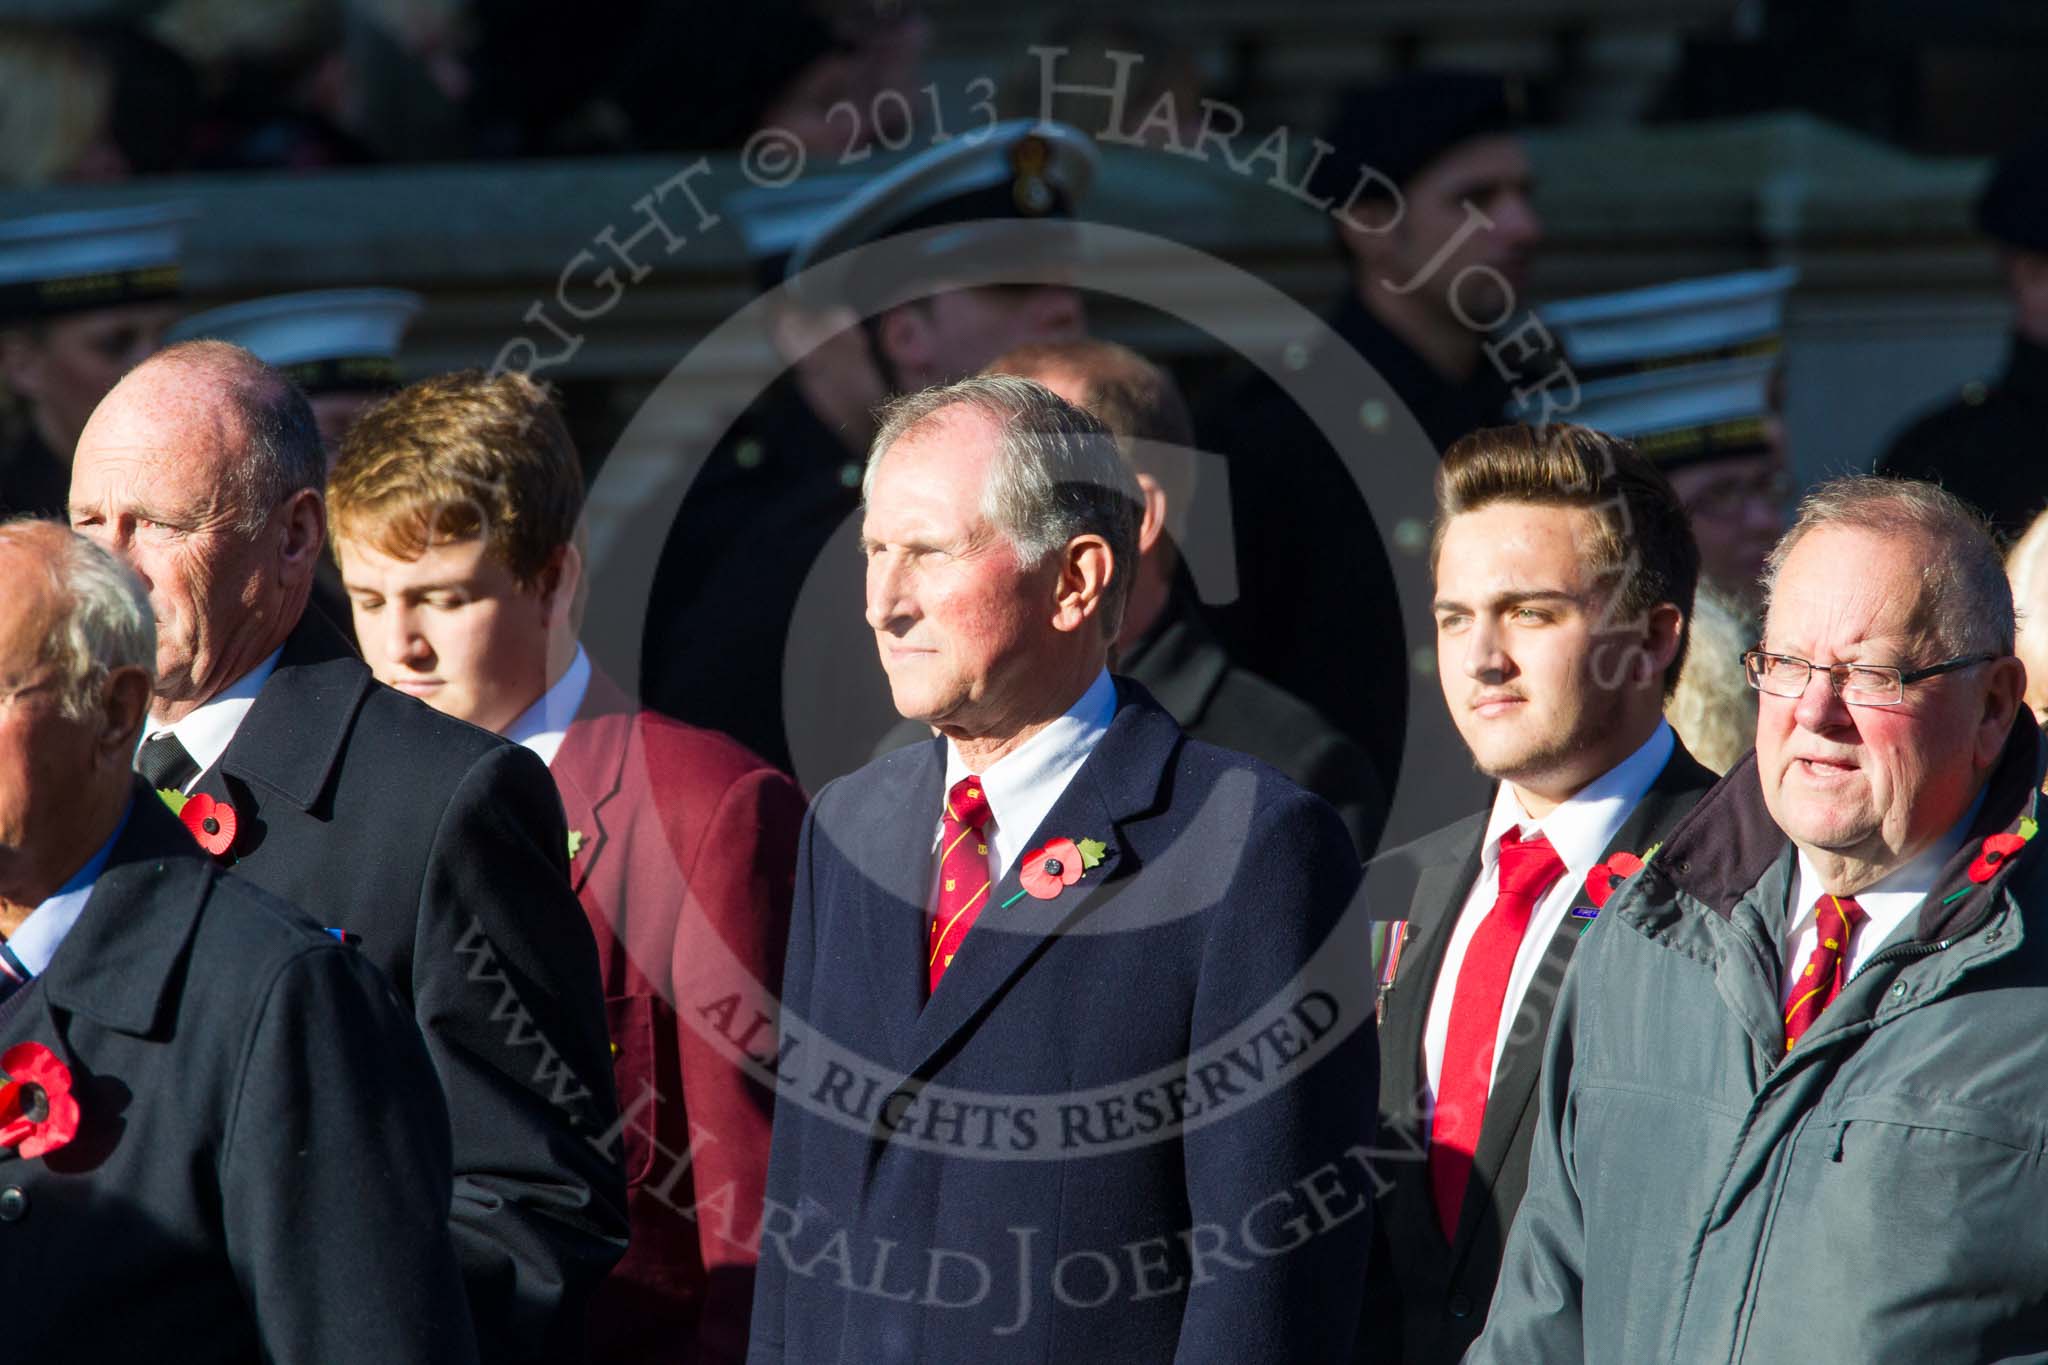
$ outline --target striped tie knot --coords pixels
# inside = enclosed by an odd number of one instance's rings
[[[978,831],[989,820],[990,806],[980,778],[971,774],[956,782],[947,792],[947,817],[961,825]]]

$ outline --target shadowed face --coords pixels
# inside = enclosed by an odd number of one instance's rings
[[[127,371],[161,347],[163,336],[177,316],[173,306],[151,303],[101,309],[49,321],[33,334],[26,331],[11,334],[0,347],[5,359],[8,384],[33,406],[43,431],[59,445],[54,454],[69,455],[96,406]]]
[[[339,533],[336,548],[362,653],[379,680],[425,701],[440,711],[500,733],[546,691],[551,602],[538,586],[524,587],[482,538],[434,545],[413,559],[398,558],[363,541]]]
[[[941,411],[900,438],[881,459],[867,499],[861,538],[866,561],[866,610],[897,709],[904,717],[975,734],[999,732],[1007,719],[1028,708],[1035,666],[1058,642],[1051,620],[1057,590],[1058,564],[1026,568],[1008,539],[982,513],[983,488],[995,458],[996,428],[991,419],[969,407]]]

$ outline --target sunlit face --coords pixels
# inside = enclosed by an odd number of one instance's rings
[[[988,417],[965,407],[943,411],[899,440],[882,459],[867,500],[861,537],[866,561],[866,620],[874,632],[895,705],[903,716],[971,736],[994,733],[1029,704],[1035,664],[1058,639],[1050,621],[1057,591],[1057,564],[1027,570],[1006,537],[981,513],[982,488],[994,461],[996,430]]]
[[[0,573],[12,587],[0,595],[0,897],[18,901],[50,847],[69,833],[91,785],[84,779],[93,771],[96,727],[92,720],[70,720],[60,712],[61,674],[41,657],[52,617],[47,593],[38,586],[23,588],[40,578],[20,549],[0,552]]]
[[[907,391],[976,374],[1005,352],[1029,343],[1075,340],[1085,334],[1085,308],[1080,294],[1070,287],[1054,285],[994,285],[952,289],[894,309],[883,320],[881,335],[897,375]]]
[[[1598,522],[1588,509],[1501,502],[1457,515],[1447,524],[1437,561],[1434,611],[1439,678],[1455,724],[1482,773],[1558,800],[1626,757],[1628,740],[1617,724],[1622,703],[1616,685],[1629,671],[1612,624],[1603,620],[1608,596],[1587,567]]]
[[[46,322],[40,329],[12,334],[5,348],[7,383],[32,406],[40,427],[61,457],[72,450],[94,409],[128,370],[161,348],[164,335],[176,317],[175,307],[163,304],[136,304],[87,312]]]
[[[1765,801],[1776,823],[1800,846],[1887,868],[1908,861],[1962,817],[2009,721],[1987,713],[1987,689],[1996,665],[1982,664],[1908,685],[1899,706],[1848,706],[1817,669],[1800,699],[1760,694],[1756,750]],[[1773,591],[1762,649],[1822,663],[1851,662],[1918,668],[1947,658],[1922,629],[1920,566],[1932,549],[1921,542],[1826,525],[1802,536],[1786,559]]]
[[[1468,324],[1493,325],[1515,300],[1502,292],[1501,278],[1514,293],[1523,289],[1532,252],[1544,233],[1531,198],[1532,184],[1528,155],[1518,137],[1493,135],[1466,140],[1445,152],[1402,187],[1402,215],[1382,237],[1368,242],[1373,288],[1408,287],[1410,283],[1443,310],[1461,313]],[[1391,201],[1377,210],[1361,207],[1355,216],[1363,223],[1380,224],[1394,211]],[[1455,238],[1458,244],[1439,261],[1438,257]],[[1474,211],[1486,221],[1475,226]]]
[[[283,617],[292,606],[287,580],[285,516],[274,514],[252,533],[238,530],[230,472],[244,458],[245,442],[211,378],[191,367],[159,363],[131,374],[93,413],[74,456],[69,502],[72,526],[125,561],[145,583],[156,620],[158,703],[204,702],[254,664],[249,643],[290,630]]]
[[[479,539],[433,545],[415,559],[399,558],[338,530],[334,542],[360,648],[378,680],[420,698],[442,712],[501,733],[546,691],[551,603],[538,585],[523,588],[510,568]]]

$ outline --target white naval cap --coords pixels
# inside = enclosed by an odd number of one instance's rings
[[[1090,137],[1065,123],[1018,118],[958,137],[911,157],[859,185],[832,206],[816,212],[792,247],[784,272],[798,298],[814,307],[846,303],[866,312],[924,292],[923,288],[957,270],[971,281],[996,267],[1022,264],[1052,256],[1072,253],[1073,245],[1018,233],[1017,223],[1070,217],[1093,183],[1100,157]],[[847,254],[873,241],[943,228],[919,239],[914,270],[885,281],[869,269],[857,273],[843,264]]]
[[[177,298],[181,291],[179,263],[184,225],[196,212],[186,204],[153,204],[102,210],[66,211],[0,221],[0,321],[23,321],[97,309]]]
[[[1763,453],[1770,448],[1765,423],[1774,410],[1773,385],[1779,366],[1786,295],[1799,277],[1795,268],[1743,272],[1562,301],[1540,307],[1539,314],[1563,350],[1580,385],[1580,404],[1564,416],[1573,422],[1634,441],[1645,456],[1663,468]]]
[[[384,288],[350,288],[265,296],[202,312],[179,322],[169,337],[173,341],[209,338],[236,343],[285,373],[309,393],[388,389],[398,386],[396,359],[405,331],[423,305],[423,297],[410,291]]]

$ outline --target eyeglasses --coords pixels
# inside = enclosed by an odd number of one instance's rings
[[[1747,680],[1756,691],[1793,700],[1803,696],[1814,670],[1825,671],[1836,694],[1847,704],[1865,706],[1892,706],[1904,701],[1903,686],[2004,656],[1993,652],[1959,657],[1908,672],[1894,666],[1838,663],[1824,668],[1802,658],[1751,650],[1742,656]]]

